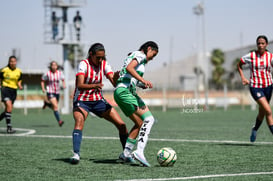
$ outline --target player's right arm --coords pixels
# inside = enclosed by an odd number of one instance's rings
[[[96,89],[100,89],[98,90],[102,89],[103,85],[102,83],[93,83],[89,84],[85,83],[85,77],[87,73],[87,66],[88,66],[86,61],[81,61],[79,64],[76,76],[76,87],[80,90],[85,90]],[[92,79],[92,77],[89,78]]]
[[[241,78],[243,86],[244,85],[248,85],[249,84],[249,80],[245,78],[242,67],[243,63],[244,64],[241,60],[237,65],[237,68]]]
[[[143,83],[145,86],[145,88],[152,88],[153,86],[151,82],[146,80],[142,77],[136,72],[135,68],[138,64],[138,61],[135,59],[133,59],[128,65],[126,68],[126,71],[129,73],[135,78],[139,81]]]
[[[4,73],[1,69],[0,74],[0,79],[1,81],[4,77]]]
[[[49,80],[48,79],[47,73],[46,73],[42,75],[41,82],[41,87],[44,94],[46,92],[45,85],[45,81]]]
[[[45,81],[43,80],[41,80],[41,87],[44,94],[46,92],[45,87]]]
[[[18,88],[21,90],[23,89],[22,84],[22,73],[20,73],[20,76],[17,83]]]
[[[101,90],[103,86],[103,84],[102,83],[88,84],[84,83],[84,78],[85,80],[84,76],[85,78],[84,74],[77,74],[76,79],[76,87],[80,90],[85,90],[96,89]]]
[[[4,72],[3,74],[2,69],[0,69],[0,87],[1,89],[2,81],[4,78],[3,76]]]

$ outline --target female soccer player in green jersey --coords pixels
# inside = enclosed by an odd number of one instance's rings
[[[137,95],[136,90],[136,86],[140,87],[144,89],[153,87],[152,83],[144,79],[143,76],[145,69],[145,65],[150,61],[157,55],[158,51],[158,45],[152,41],[148,41],[141,46],[138,51],[135,51],[129,54],[125,61],[120,74],[114,94],[114,99],[126,116],[128,116],[135,124],[131,130],[128,138],[123,153],[118,157],[125,162],[135,163],[134,158],[140,162],[146,167],[150,167],[150,165],[147,161],[144,155],[144,150],[146,146],[148,140],[148,136],[154,122],[154,118],[152,114],[141,98]],[[133,153],[132,150],[137,142],[137,148]],[[138,137],[138,140],[135,139]]]

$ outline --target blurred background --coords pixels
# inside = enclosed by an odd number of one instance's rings
[[[196,113],[217,108],[227,109],[231,106],[238,106],[242,109],[249,108],[256,110],[255,104],[248,92],[248,88],[243,86],[235,66],[243,55],[256,48],[255,42],[258,35],[266,35],[269,40],[268,50],[272,52],[273,40],[272,36],[273,26],[271,19],[271,9],[273,1],[269,0],[238,0],[222,1],[216,0],[188,1],[174,0],[170,1],[158,0],[140,0],[136,1],[120,0],[111,1],[105,0],[12,0],[2,2],[0,9],[0,19],[2,23],[0,31],[0,68],[7,66],[9,55],[15,55],[18,59],[18,67],[22,69],[24,90],[20,91],[18,99],[15,103],[15,107],[24,109],[25,114],[29,108],[42,107],[44,96],[40,87],[41,75],[46,72],[50,61],[56,60],[65,72],[68,88],[62,92],[62,112],[67,113],[71,112],[72,101],[74,88],[75,74],[78,62],[86,57],[90,45],[96,42],[102,42],[106,49],[107,59],[115,71],[120,69],[127,54],[132,51],[137,50],[145,41],[152,40],[159,44],[159,53],[152,62],[146,66],[145,79],[150,80],[154,85],[153,90],[138,91],[148,105],[162,108],[162,112],[174,108],[179,108],[183,112],[191,112]],[[104,97],[114,105],[112,94],[114,89],[107,80],[104,80]],[[249,74],[246,66],[245,75]]]

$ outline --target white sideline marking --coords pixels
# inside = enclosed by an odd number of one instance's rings
[[[273,174],[273,172],[255,172],[253,173],[247,173],[227,174],[206,175],[197,176],[185,177],[166,178],[148,179],[140,179],[120,180],[115,180],[118,181],[158,181],[179,180],[183,180],[198,179],[209,178],[226,177],[241,176],[262,175],[269,175]],[[177,139],[163,139],[151,138],[148,140],[152,141],[156,141],[177,142],[188,142],[209,143],[220,143],[239,144],[251,144],[250,142],[244,141],[221,140],[197,140]],[[32,129],[14,128],[14,130],[19,131],[26,131],[25,133],[5,134],[0,134],[0,136],[18,136],[27,137],[46,138],[72,138],[72,136],[54,135],[32,135],[36,133],[36,131]],[[117,140],[120,138],[116,137],[99,137],[83,136],[84,139],[90,139],[111,140]],[[254,144],[266,144],[270,145],[273,144],[273,142],[258,142]],[[0,128],[0,130],[6,130],[6,128]]]
[[[247,141],[241,141],[225,140],[196,140],[180,139],[163,139],[151,138],[148,140],[153,141],[159,141],[180,142],[190,142],[207,143],[223,143],[240,144],[254,144]],[[273,142],[255,142],[255,144],[273,144]]]
[[[188,142],[207,143],[218,143],[237,144],[259,144],[272,145],[273,143],[273,142],[259,142],[251,143],[248,141],[242,141],[224,140],[198,140],[180,139],[164,139],[154,138],[150,138],[149,141],[156,141],[175,142]],[[27,133],[13,134],[0,134],[0,136],[23,136],[28,137],[47,138],[72,138],[72,136],[56,135],[32,135],[37,131],[30,129],[14,128],[14,130],[23,131],[27,131]],[[84,139],[88,139],[107,140],[119,140],[119,138],[117,137],[99,137],[87,136],[83,136]],[[5,128],[0,128],[0,130],[3,130],[7,128]]]
[[[138,179],[122,180],[115,180],[118,181],[162,181],[177,180],[181,180],[198,179],[210,178],[225,177],[242,176],[260,175],[269,175],[273,174],[273,172],[255,172],[253,173],[245,173],[229,174],[224,174],[208,175],[195,176],[187,177],[183,177],[167,178],[150,179]]]
[[[28,129],[18,128],[12,128],[16,131],[23,131],[23,133],[19,133],[9,134],[1,134],[0,132],[0,136],[12,136],[10,135],[15,136],[26,136],[31,135],[36,133],[36,131],[32,129]],[[0,130],[5,130],[6,132],[6,128],[0,128]]]

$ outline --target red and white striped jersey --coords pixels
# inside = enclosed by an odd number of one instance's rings
[[[111,67],[108,63],[107,61],[103,60],[101,64],[102,65],[96,66],[94,65],[86,59],[80,62],[78,68],[76,75],[76,76],[80,75],[84,75],[85,78],[84,81],[85,84],[91,84],[102,83],[102,81],[103,75],[107,77],[109,74],[113,74],[112,68]],[[74,101],[78,100],[83,101],[97,101],[103,99],[102,92],[103,91],[95,89],[85,90],[79,90],[76,86],[74,96]]]
[[[60,92],[60,81],[63,81],[64,79],[64,75],[62,71],[58,70],[55,71],[57,72],[53,72],[49,70],[49,71],[42,76],[42,80],[46,82],[46,89],[47,93],[52,93],[59,94]]]
[[[252,51],[241,58],[241,62],[244,64],[249,64],[250,66],[250,86],[256,88],[264,88],[269,86],[272,85],[272,76],[271,72],[273,64],[273,54],[267,51],[262,55],[261,55],[256,51]]]

